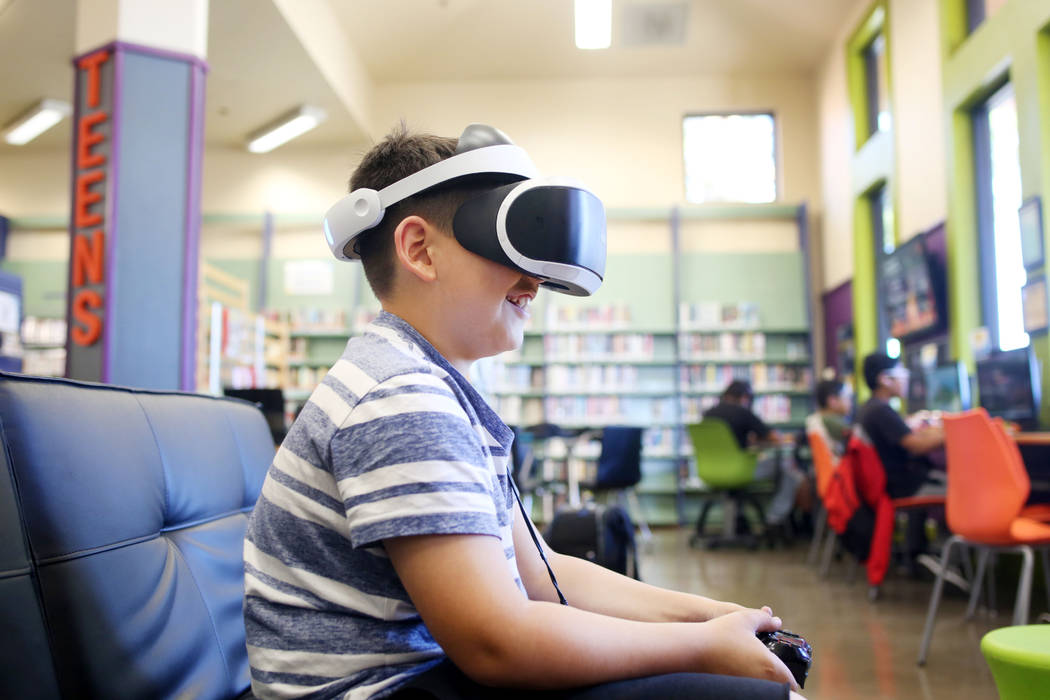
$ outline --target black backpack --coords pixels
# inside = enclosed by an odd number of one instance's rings
[[[556,552],[589,560],[611,570],[640,580],[634,534],[634,525],[625,509],[618,505],[589,504],[577,509],[563,509],[557,512],[544,534],[547,543]]]

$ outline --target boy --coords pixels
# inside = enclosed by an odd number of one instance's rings
[[[846,417],[849,413],[850,403],[844,382],[828,379],[819,382],[816,389],[816,396],[818,411],[806,418],[806,432],[816,431],[824,437],[834,456],[841,457],[844,453],[846,443],[850,434],[850,427]]]
[[[920,493],[944,493],[944,486],[930,480],[931,463],[926,455],[944,447],[943,428],[931,426],[914,432],[889,403],[890,399],[902,396],[908,384],[909,370],[899,365],[899,361],[883,353],[875,352],[865,357],[863,365],[864,378],[873,395],[858,412],[857,423],[878,454],[886,476],[886,491],[890,498],[908,497]],[[926,550],[925,524],[927,513],[913,510],[909,514],[906,536],[906,565],[914,577],[919,573],[918,564],[922,563],[931,566],[920,557]]]
[[[717,418],[727,423],[741,448],[748,449],[753,447],[774,448],[782,443],[782,437],[751,410],[754,397],[751,385],[748,381],[734,380],[724,390],[717,404],[704,413],[704,419]],[[805,477],[785,462],[777,452],[767,452],[760,459],[755,470],[755,479],[775,479],[777,484],[775,493],[766,513],[766,528],[784,530],[800,492]]]
[[[529,306],[541,283],[585,295],[595,289],[604,268],[604,220],[584,189],[536,179],[528,157],[495,129],[471,125],[458,140],[395,132],[368,152],[350,180],[351,194],[328,212],[324,233],[337,258],[358,258],[384,310],[362,336],[353,339],[309,401],[275,458],[248,526],[245,545],[245,619],[254,694],[260,697],[431,697],[514,697],[507,689],[579,689],[537,697],[670,697],[678,687],[695,697],[787,697],[791,675],[754,635],[781,626],[771,613],[649,586],[547,549],[516,504],[506,467],[512,434],[465,379],[474,360],[519,346]],[[704,671],[752,678],[730,678],[677,671]]]

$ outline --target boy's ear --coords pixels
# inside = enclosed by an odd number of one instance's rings
[[[429,282],[436,279],[436,271],[431,254],[431,245],[433,236],[437,234],[426,220],[413,214],[401,220],[394,232],[394,247],[396,256],[400,264],[422,281]]]

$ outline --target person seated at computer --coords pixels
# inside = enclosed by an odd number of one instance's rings
[[[735,380],[729,384],[722,394],[718,403],[703,414],[704,419],[721,419],[727,424],[742,449],[775,447],[783,442],[781,436],[752,411],[753,393],[750,383],[743,380]],[[755,480],[776,479],[777,485],[775,493],[766,513],[766,527],[779,528],[785,526],[805,479],[803,474],[780,458],[777,452],[771,450],[760,457],[756,466]]]
[[[816,432],[822,436],[835,457],[839,457],[845,452],[845,446],[851,432],[851,427],[847,417],[850,411],[850,392],[844,382],[832,379],[819,381],[816,389],[817,411],[806,418],[805,425],[807,433]]]
[[[928,455],[944,447],[944,429],[938,425],[928,425],[914,431],[889,403],[892,398],[902,396],[906,390],[910,373],[908,369],[899,365],[899,361],[881,352],[875,352],[865,357],[863,367],[864,380],[872,392],[872,396],[858,411],[857,423],[862,433],[874,447],[882,463],[886,477],[886,490],[891,499],[924,494],[944,493],[944,484],[936,479]],[[927,546],[925,532],[926,512],[920,510],[909,512],[905,546],[906,565],[912,573],[916,573],[920,555],[925,553]]]

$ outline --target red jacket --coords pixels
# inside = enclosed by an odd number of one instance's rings
[[[877,586],[884,580],[889,564],[893,531],[894,513],[892,502],[885,490],[885,471],[874,447],[854,434],[849,440],[846,450],[835,471],[825,499],[829,525],[839,534],[845,537],[848,546],[862,561],[866,561],[867,577],[870,585]],[[867,541],[857,543],[858,538]]]

